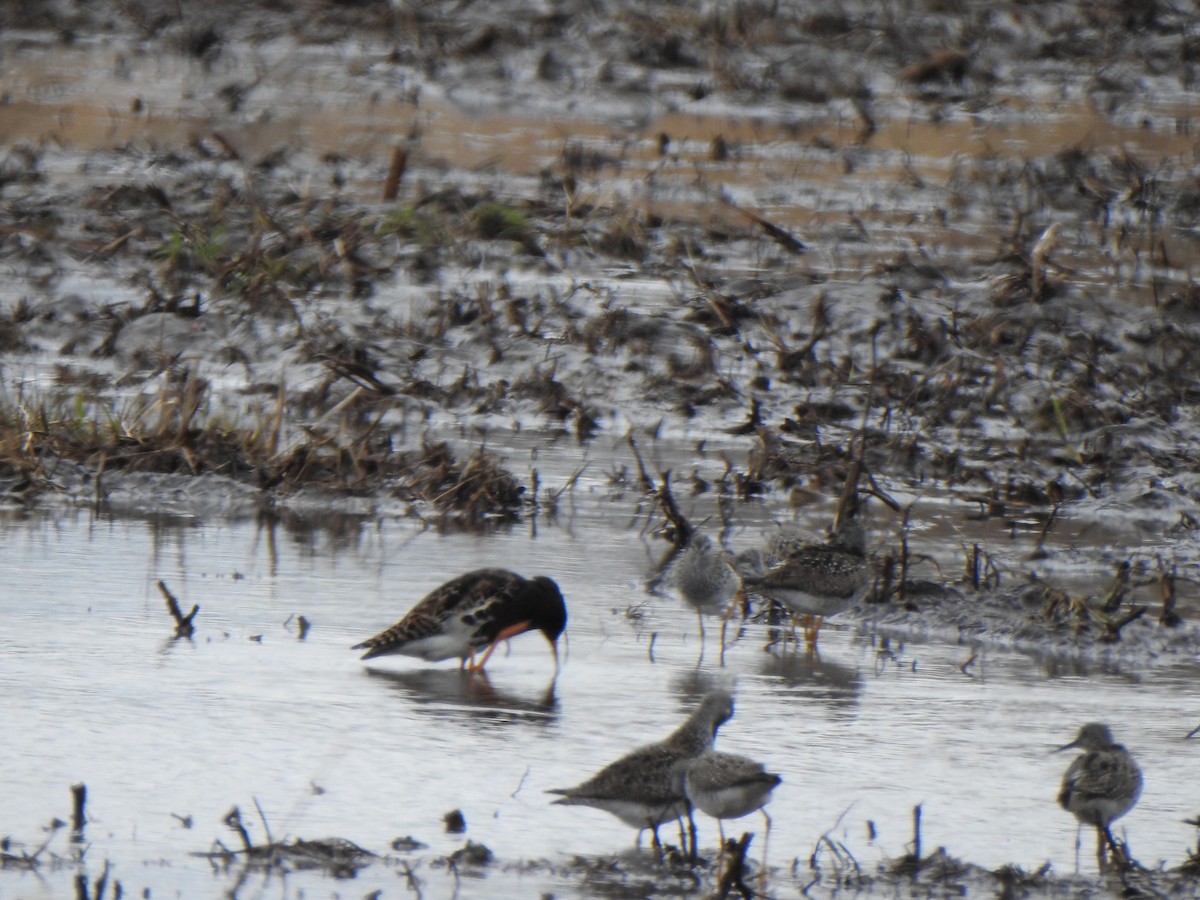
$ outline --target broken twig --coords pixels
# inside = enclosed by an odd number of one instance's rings
[[[199,611],[199,605],[194,605],[189,613],[184,616],[177,600],[161,579],[157,584],[166,601],[168,610],[176,625],[175,637],[190,637],[194,632],[193,620]]]

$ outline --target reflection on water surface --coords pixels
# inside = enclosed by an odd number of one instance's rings
[[[820,656],[764,651],[769,629],[748,622],[719,670],[713,643],[698,668],[694,612],[677,599],[644,593],[654,564],[637,532],[596,515],[529,535],[443,536],[385,524],[352,537],[284,540],[253,524],[169,526],[97,521],[81,514],[6,523],[0,559],[6,582],[1,680],[11,707],[0,750],[7,761],[8,831],[28,842],[52,816],[66,816],[70,783],[89,786],[89,856],[113,860],[127,889],[206,884],[208,864],[180,864],[179,849],[202,851],[227,835],[221,822],[231,807],[261,804],[273,835],[340,836],[382,853],[397,836],[412,834],[440,855],[459,849],[464,838],[442,832],[442,815],[461,808],[469,836],[507,860],[611,854],[629,849],[635,835],[605,812],[549,806],[545,789],[577,782],[634,746],[666,735],[719,678],[737,676],[737,707],[717,746],[758,759],[785,777],[772,802],[771,856],[777,865],[808,854],[830,828],[864,863],[905,852],[914,804],[924,807],[923,841],[982,865],[1073,866],[1074,821],[1053,803],[1065,759],[1050,754],[1081,722],[1102,718],[1134,750],[1147,775],[1140,804],[1119,823],[1139,860],[1179,862],[1192,836],[1182,821],[1200,805],[1190,774],[1196,747],[1181,740],[1198,718],[1193,660],[1130,675],[1049,671],[1022,655],[984,651],[940,644],[886,643],[834,618],[823,632]],[[517,639],[493,658],[486,677],[400,658],[388,665],[362,665],[349,644],[396,615],[450,573],[496,563],[556,575],[570,604],[569,650],[559,675],[537,641]],[[155,584],[160,577],[187,603],[201,606],[193,639],[170,640],[171,625]],[[292,617],[299,613],[313,624],[301,642]],[[147,870],[142,863],[160,858],[175,861],[167,871]],[[362,884],[394,877],[381,869],[360,874]],[[717,830],[702,819],[701,841],[711,848]]]

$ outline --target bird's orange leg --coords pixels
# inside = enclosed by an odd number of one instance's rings
[[[532,626],[532,621],[527,621],[515,624],[501,631],[495,638],[478,664],[472,663],[468,671],[481,671],[492,654],[500,642],[529,630]]]
[[[817,643],[819,630],[823,622],[823,617],[815,615],[810,615],[805,617],[804,631],[807,650],[810,654],[815,651]]]
[[[720,665],[724,668],[725,662],[726,636],[728,624],[736,609],[739,605],[744,610],[747,602],[745,592],[740,587],[737,593],[727,608],[722,620],[720,635]]]

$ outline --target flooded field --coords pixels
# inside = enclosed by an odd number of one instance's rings
[[[713,685],[736,678],[737,711],[717,741],[784,776],[770,806],[768,897],[864,890],[952,893],[1189,890],[1200,800],[1193,788],[1200,618],[1200,342],[1197,37],[1186,11],[1164,3],[646,4],[271,3],[38,5],[0,0],[0,649],[5,697],[1,897],[127,895],[633,896],[720,893],[716,870],[633,852],[633,831],[602,811],[549,805],[546,790],[575,784],[632,747],[666,735]],[[702,649],[694,614],[658,577],[682,526],[703,528],[732,553],[759,547],[775,523],[794,522],[815,537],[854,504],[863,515],[875,577],[869,601],[825,625],[816,657],[766,645],[780,635],[757,606],[720,664],[714,620]],[[348,646],[380,631],[441,581],[484,564],[555,577],[571,611],[560,672],[538,637],[515,639],[480,678],[400,658],[362,664]],[[1054,802],[1070,754],[1050,754],[1088,720],[1106,720],[1146,770],[1142,799],[1116,826],[1138,864],[1100,877],[1086,829],[1076,870],[1075,821]],[[225,820],[235,806],[252,842],[344,839],[382,856],[359,869],[260,867],[204,855],[242,842]],[[193,637],[175,640],[158,580],[199,612]],[[84,840],[71,843],[70,800],[71,785],[88,786]],[[728,825],[758,832],[748,858],[762,864],[762,819]],[[701,855],[713,857],[717,829],[701,819]],[[468,840],[488,847],[489,862],[455,854]],[[442,816],[457,808],[467,830],[448,834]]]
[[[766,627],[751,622],[718,667],[714,627],[701,665],[694,616],[679,600],[645,593],[659,546],[614,523],[607,501],[586,499],[573,514],[538,533],[446,537],[402,523],[304,531],[242,523],[145,524],[67,516],[5,523],[0,560],[7,582],[4,688],[10,714],[0,744],[6,762],[6,831],[33,846],[52,817],[68,818],[70,784],[88,785],[87,865],[93,879],[107,860],[128,896],[220,893],[238,882],[238,867],[217,871],[196,854],[240,843],[223,819],[236,805],[256,842],[267,840],[256,802],[274,839],[342,837],[392,859],[359,872],[351,892],[400,894],[399,864],[409,860],[426,896],[450,896],[455,878],[438,862],[471,840],[488,846],[497,860],[470,877],[491,877],[490,895],[591,895],[571,867],[631,851],[634,832],[601,811],[551,806],[545,790],[576,783],[633,746],[665,735],[718,679],[736,675],[736,710],[717,746],[757,758],[785,778],[771,803],[770,894],[794,897],[819,874],[808,867],[813,851],[825,876],[846,867],[819,846],[823,835],[839,842],[867,873],[911,851],[913,806],[923,808],[922,842],[991,869],[1012,863],[1032,872],[1049,862],[1059,876],[1074,873],[1075,822],[1053,802],[1067,758],[1049,752],[1072,737],[1076,722],[1112,721],[1147,773],[1144,795],[1120,826],[1139,860],[1176,866],[1196,841],[1185,819],[1200,811],[1200,789],[1192,789],[1196,747],[1182,738],[1197,720],[1194,659],[1139,669],[1072,671],[1009,652],[971,649],[940,643],[885,642],[865,623],[831,621],[822,633],[820,654],[765,652]],[[555,574],[571,607],[569,638],[558,678],[542,640],[518,638],[489,665],[489,678],[472,681],[451,664],[434,667],[401,658],[360,663],[348,646],[387,624],[446,572],[518,561],[523,572]],[[321,874],[294,872],[278,883],[253,874],[238,895],[321,896],[349,891]],[[73,869],[4,874],[7,896],[62,896]],[[161,578],[185,605],[200,604],[195,637],[177,640],[156,583]],[[441,817],[457,808],[466,818],[466,834],[446,834]],[[701,817],[701,849],[714,853],[717,829]],[[1084,833],[1080,870],[1094,869],[1092,834]],[[50,840],[50,851],[68,854],[68,827]],[[426,846],[406,853],[389,848],[407,835]],[[727,827],[761,833],[760,817]],[[312,625],[301,641],[296,623],[302,614]]]

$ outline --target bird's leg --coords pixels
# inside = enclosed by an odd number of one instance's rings
[[[691,803],[687,803],[687,813],[688,827],[690,840],[689,841],[690,849],[689,857],[694,862],[698,856],[698,847],[697,832]]]
[[[476,664],[472,660],[471,671],[481,671],[500,642],[529,630],[533,624],[529,621],[525,621],[509,626],[498,633],[489,646],[482,659]]]
[[[674,820],[678,829],[679,841],[679,851],[681,857],[687,854],[689,844],[684,817],[678,814]]]
[[[719,848],[717,860],[714,867],[716,871],[720,872],[722,863],[726,849],[726,838],[723,829],[723,820],[717,819],[719,838]]]
[[[731,603],[730,603],[722,620],[720,635],[720,666],[724,668],[725,662],[726,636],[728,624],[737,603],[737,595]],[[740,590],[738,596],[744,596]]]
[[[1113,864],[1119,869],[1123,871],[1128,870],[1131,864],[1127,846],[1117,841],[1112,834],[1109,825],[1103,828],[1104,839],[1108,848],[1111,852],[1111,859]]]
[[[786,637],[777,628],[773,628],[770,630],[773,635],[770,641],[764,646],[763,651],[769,653],[776,644],[782,642],[784,643],[784,651],[786,651]]]
[[[1111,833],[1106,826],[1097,826],[1097,863],[1099,872],[1104,873],[1107,868],[1107,852],[1108,846],[1112,841]]]
[[[767,863],[767,856],[769,837],[771,825],[771,820],[764,807],[761,811],[765,822],[765,827],[763,843],[763,850],[760,874],[759,892],[765,896],[765,890],[768,870]]]
[[[813,626],[814,618],[811,614],[805,614],[802,619],[802,626],[806,651],[810,655],[814,654],[816,644],[815,631]]]

